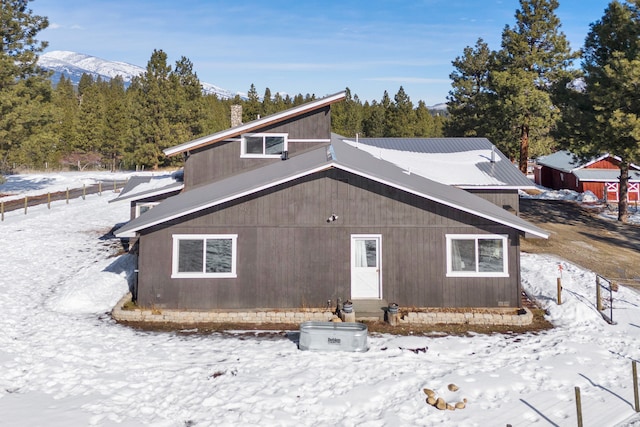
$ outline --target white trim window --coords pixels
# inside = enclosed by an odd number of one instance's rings
[[[504,235],[466,234],[446,234],[447,266],[447,277],[508,277],[508,236]]]
[[[255,133],[251,134],[244,134],[241,138],[241,157],[250,158],[280,158],[283,152],[288,150],[288,134],[284,133]]]
[[[237,245],[237,234],[213,235],[187,234],[178,234],[173,236],[172,278],[237,278],[236,271]]]
[[[156,206],[161,202],[142,202],[140,203],[136,203],[135,208],[135,218],[139,217],[142,214]]]

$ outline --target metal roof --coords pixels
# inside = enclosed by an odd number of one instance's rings
[[[375,158],[345,143],[334,134],[332,143],[292,157],[285,161],[277,162],[199,187],[169,198],[116,231],[118,237],[134,237],[136,232],[248,195],[309,175],[332,168],[338,168],[425,198],[510,227],[537,237],[548,238],[548,233],[499,207],[466,191],[430,180],[415,174],[410,174],[389,162]]]
[[[172,156],[193,149],[198,148],[240,135],[248,132],[252,132],[263,127],[284,121],[291,118],[332,104],[344,100],[347,92],[343,91],[338,93],[321,98],[262,118],[209,135],[175,146],[165,149],[164,152],[167,156]]]
[[[572,172],[580,181],[590,181],[601,182],[605,181],[610,182],[618,182],[620,175],[620,169],[579,169]],[[630,181],[640,181],[640,171],[629,170],[629,177]]]
[[[360,148],[369,147],[374,147],[378,149],[378,156],[390,161],[401,167],[406,168],[411,164],[411,172],[444,183],[464,188],[515,189],[534,188],[534,183],[528,178],[501,152],[486,138],[477,138],[461,137],[459,138],[368,138],[348,139],[352,145]],[[464,154],[474,156],[471,163],[466,158],[466,163],[460,164]],[[434,166],[440,165],[440,170]],[[366,150],[372,152],[371,148]]]
[[[570,173],[577,169],[584,167],[588,163],[592,163],[595,159],[590,160],[587,162],[581,160],[570,152],[565,150],[561,150],[546,156],[543,156],[537,159],[536,164],[545,166],[565,172]]]
[[[143,191],[139,191],[139,187],[148,184],[150,184],[155,177],[151,176],[132,176],[127,182],[117,197],[109,201],[109,203],[122,201],[126,200],[133,201],[155,196],[158,196],[182,190],[184,183],[177,181],[167,185],[158,187],[153,187]]]
[[[495,146],[486,138],[476,137],[453,137],[451,138],[359,138],[357,142],[381,148],[420,153],[457,153],[465,151],[491,149]]]

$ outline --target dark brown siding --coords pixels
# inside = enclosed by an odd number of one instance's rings
[[[185,190],[230,176],[242,171],[262,166],[269,163],[281,161],[277,159],[240,158],[241,144],[238,137],[238,141],[222,141],[192,152],[185,162],[184,174]],[[289,156],[293,156],[298,152],[323,144],[327,144],[331,134],[330,125],[330,106],[299,116],[286,121],[254,131],[254,133],[270,132],[275,133],[287,133],[289,139],[305,139],[309,142],[301,142],[289,141],[288,146]]]
[[[518,306],[520,302],[518,233],[511,229],[480,218],[342,171],[330,170],[208,210],[146,233],[140,238],[139,281],[138,301],[142,306],[188,309],[242,308],[295,308],[324,306],[328,299],[350,298],[350,243],[352,234],[382,234],[382,290],[384,299],[406,306],[439,307],[475,307]],[[237,279],[171,279],[172,233],[238,234],[238,250]],[[445,237],[446,233],[495,233],[509,235],[509,278],[446,278]],[[329,224],[327,219],[333,212],[340,218]]]
[[[482,190],[468,189],[469,192],[483,198],[508,211],[517,215],[519,215],[519,199],[518,190],[514,189],[513,190],[507,189],[497,190]]]

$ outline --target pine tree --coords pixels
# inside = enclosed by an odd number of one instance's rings
[[[267,116],[275,113],[278,111],[276,106],[270,89],[267,87],[265,90],[262,101],[262,106],[261,110],[263,116]]]
[[[363,133],[365,137],[383,137],[385,133],[384,121],[385,119],[385,111],[383,105],[374,100],[373,100],[371,104],[365,103],[364,108]]]
[[[61,157],[74,151],[78,141],[79,115],[79,106],[78,97],[71,81],[62,75],[55,88],[53,96],[54,112],[55,116],[54,125],[54,132],[56,136],[56,148]]]
[[[447,97],[448,110],[450,119],[446,124],[444,132],[448,136],[454,137],[459,136],[489,136],[488,124],[492,121],[489,112],[490,99],[489,80],[489,74],[492,67],[492,53],[485,42],[480,37],[474,47],[465,47],[462,56],[456,58],[452,63],[455,69],[450,75],[452,82],[452,89]]]
[[[47,158],[53,149],[54,142],[49,126],[53,119],[51,107],[51,86],[44,71],[37,64],[38,54],[46,48],[47,43],[36,39],[37,34],[48,26],[48,19],[34,14],[28,7],[29,0],[4,0],[0,12],[0,38],[2,45],[0,52],[0,171],[5,172],[9,170],[11,161],[20,161],[29,158],[24,152],[37,153],[38,163]],[[38,141],[47,146],[40,150]],[[25,151],[21,154],[20,151],[23,147]]]
[[[456,69],[451,75],[453,88],[448,98],[449,111],[451,120],[446,126],[446,134],[450,136],[484,136],[489,138],[512,159],[518,158],[520,171],[526,172],[531,145],[533,152],[540,153],[550,146],[550,134],[559,119],[558,109],[554,102],[553,90],[571,74],[569,67],[578,54],[571,52],[565,36],[560,30],[561,23],[555,13],[558,6],[558,0],[520,0],[520,8],[515,13],[516,23],[513,27],[506,26],[502,33],[502,49],[492,52],[480,38],[474,48],[466,47],[463,56],[456,59],[453,63]]]
[[[416,119],[415,113],[412,102],[401,85],[394,98],[394,103],[390,105],[387,114],[386,136],[391,137],[410,137],[414,136]]]
[[[133,137],[135,142],[135,147],[132,160],[143,166],[147,166],[156,169],[165,159],[162,153],[163,149],[184,141],[175,140],[172,135],[172,129],[170,117],[173,103],[177,102],[175,92],[170,81],[171,67],[167,63],[167,54],[161,50],[154,50],[147,64],[145,73],[134,79],[129,89],[132,95],[135,109],[139,113],[135,116],[137,120],[136,133]]]
[[[80,120],[78,144],[76,147],[78,152],[84,154],[95,154],[99,153],[105,140],[107,114],[106,103],[106,88],[107,84],[100,77],[90,85],[85,86],[83,91],[79,114]]]
[[[434,117],[423,100],[420,100],[416,109],[415,108],[416,122],[414,136],[417,137],[443,137],[443,128],[444,122],[441,116]]]
[[[490,73],[490,84],[494,94],[491,112],[497,120],[496,142],[506,147],[510,153],[519,152],[519,169],[526,174],[531,140],[535,138],[547,138],[558,117],[557,108],[553,105],[551,91],[555,83],[568,73],[568,69],[576,55],[572,53],[566,37],[560,30],[560,21],[554,12],[558,7],[558,0],[520,0],[520,9],[515,12],[516,24],[513,28],[505,27],[502,36],[502,48],[497,54],[496,68]]]
[[[345,92],[345,100],[332,106],[331,116],[332,128],[333,131],[341,135],[349,137],[354,137],[362,132],[362,106],[358,97],[352,97],[350,89],[346,87]]]
[[[118,161],[122,159],[132,140],[132,119],[133,115],[129,99],[126,95],[123,78],[117,75],[116,77],[111,79],[106,87],[105,100],[105,125],[102,145],[100,150],[104,159],[108,161],[112,172],[116,170],[118,165]]]
[[[573,151],[585,158],[607,153],[620,157],[620,163],[618,220],[625,223],[627,219],[627,203],[629,168],[632,163],[640,163],[640,99],[637,92],[640,87],[640,6],[638,1],[622,3],[618,1],[612,1],[601,19],[592,24],[583,49],[582,60],[585,87],[566,91],[566,105],[563,109],[564,123],[562,130],[563,142]]]
[[[254,84],[251,84],[250,88],[247,94],[247,100],[243,104],[243,122],[246,123],[255,120],[260,116],[261,112],[261,104],[257,90]]]

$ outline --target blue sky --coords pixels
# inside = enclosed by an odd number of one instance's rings
[[[518,0],[433,0],[401,1],[363,0],[287,1],[127,0],[35,0],[29,4],[34,13],[48,17],[51,25],[38,37],[49,42],[48,50],[68,50],[145,67],[154,49],[164,49],[172,66],[182,55],[190,59],[200,80],[233,91],[246,92],[253,82],[261,96],[267,87],[274,93],[278,91],[294,95],[300,93],[322,96],[340,91],[347,87],[362,100],[380,100],[386,89],[392,98],[401,85],[416,105],[419,99],[430,105],[445,101],[450,88],[451,61],[461,54],[465,46],[473,46],[480,36],[493,48],[498,50],[503,27],[515,23],[514,13],[519,6]],[[609,0],[561,0],[557,13],[573,49],[580,48],[589,29],[589,24],[601,18]]]

